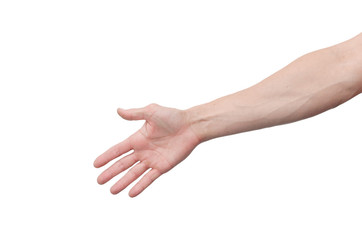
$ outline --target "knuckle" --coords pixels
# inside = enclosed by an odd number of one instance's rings
[[[135,178],[137,175],[136,170],[135,169],[131,169],[128,173],[131,178]]]
[[[125,166],[124,162],[120,161],[118,161],[116,167],[119,171],[123,171],[125,167]]]
[[[159,105],[155,103],[152,103],[148,105],[147,108],[151,110],[155,109],[155,108],[159,107]]]

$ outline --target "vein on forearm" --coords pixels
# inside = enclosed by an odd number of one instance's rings
[[[357,43],[349,42],[320,50],[304,55],[274,74],[257,84],[249,88],[191,109],[193,127],[204,141],[217,137],[289,123],[308,118],[335,107],[357,95],[362,91],[359,84],[361,77],[361,53],[357,54],[352,51]]]

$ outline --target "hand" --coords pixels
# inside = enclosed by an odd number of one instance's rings
[[[145,174],[129,192],[129,197],[134,197],[139,194],[160,176],[171,169],[187,157],[200,142],[199,138],[195,134],[190,128],[186,111],[163,107],[156,104],[151,104],[144,108],[124,110],[120,109],[117,110],[118,114],[123,118],[127,120],[146,120],[142,128],[123,141],[112,147],[95,160],[94,165],[97,169],[106,164],[112,160],[132,150],[134,151],[123,157],[117,161],[100,175],[97,180],[99,184],[104,184],[117,175],[129,168],[131,168],[121,179],[112,186],[111,193],[116,194],[123,190],[130,184],[138,178],[149,169],[151,170]]]

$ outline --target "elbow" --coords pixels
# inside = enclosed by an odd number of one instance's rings
[[[362,49],[360,46],[358,50],[358,48],[356,48],[357,52],[351,56],[350,60],[345,63],[346,64],[350,66],[351,66],[350,72],[351,72],[350,76],[351,80],[355,85],[357,93],[358,94],[362,93]],[[361,41],[361,45],[362,47],[362,43]]]
[[[356,86],[358,90],[358,94],[362,93],[362,48],[361,46],[358,53],[358,56],[355,61],[355,70]],[[361,41],[361,45],[362,47],[362,42]]]
[[[357,84],[358,92],[358,94],[362,93],[362,62],[361,64],[361,69],[359,71],[358,76],[359,76]]]
[[[359,35],[355,37],[356,39],[356,54],[355,59],[356,75],[358,88],[359,92],[357,93],[362,93],[362,33],[359,34]]]
[[[354,95],[358,95],[358,94],[362,93],[362,32],[360,34],[351,39],[339,44],[332,47],[334,52],[337,57],[339,66],[341,66],[343,73],[348,75],[344,77],[349,80],[350,84],[352,82]]]
[[[359,92],[357,93],[362,93],[362,46],[359,51],[359,57],[358,59],[356,72]],[[361,42],[361,47],[362,45],[362,41]],[[360,38],[362,39],[362,37]]]

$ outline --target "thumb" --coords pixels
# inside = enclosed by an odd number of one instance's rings
[[[118,107],[117,112],[123,119],[130,120],[144,120],[146,119],[148,115],[148,110],[147,112],[146,108],[141,108],[125,109],[119,108]]]

